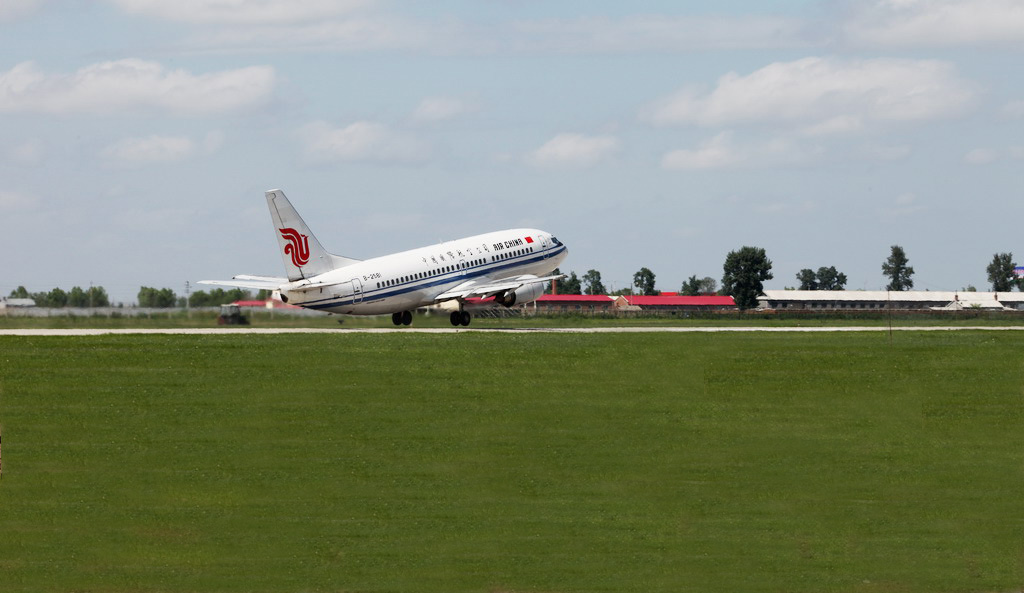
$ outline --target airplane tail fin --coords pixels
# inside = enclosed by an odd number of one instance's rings
[[[358,261],[332,254],[326,251],[313,234],[282,191],[274,188],[265,193],[289,281],[294,281],[319,275],[332,270],[352,264]]]

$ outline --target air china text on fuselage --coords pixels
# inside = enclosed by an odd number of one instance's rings
[[[199,283],[277,291],[285,302],[312,309],[352,315],[391,314],[394,325],[410,325],[415,308],[454,301],[458,308],[449,315],[452,325],[469,325],[471,317],[465,306],[467,299],[493,298],[495,304],[507,307],[536,300],[542,293],[547,282],[564,276],[550,275],[567,255],[567,247],[551,234],[538,229],[523,228],[492,232],[365,260],[356,260],[327,252],[313,234],[281,190],[275,189],[265,193],[288,277],[239,275],[228,281],[203,281]]]

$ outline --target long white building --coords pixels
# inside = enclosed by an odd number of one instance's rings
[[[758,299],[760,308],[783,311],[790,310],[861,310],[866,311],[882,309],[923,310],[958,310],[971,309],[994,310],[1024,310],[1024,292],[968,292],[946,291],[865,291],[853,290],[845,291],[773,290],[765,290]]]

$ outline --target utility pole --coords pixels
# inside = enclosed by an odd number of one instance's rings
[[[190,284],[188,280],[186,280],[185,285],[185,305],[187,317],[190,319]]]

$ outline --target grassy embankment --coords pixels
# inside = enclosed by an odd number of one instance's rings
[[[3,478],[0,482],[0,591],[267,591],[351,591],[924,592],[1010,591],[1024,586],[1024,393],[1024,337],[1013,332],[899,333],[892,342],[878,334],[513,335],[137,336],[74,338],[0,338],[0,423],[4,430]]]

